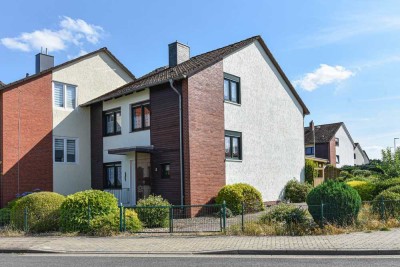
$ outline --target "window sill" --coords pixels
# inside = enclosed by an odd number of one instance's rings
[[[241,103],[238,103],[227,100],[224,100],[224,103],[231,104],[237,106],[241,106]]]
[[[66,108],[53,106],[53,107],[55,110],[64,111],[70,112],[75,110],[76,108],[77,107],[73,108]]]
[[[237,159],[227,158],[226,157],[225,162],[242,162],[242,159]]]
[[[147,128],[135,129],[130,131],[130,133],[140,132],[143,131],[150,130],[150,127],[145,127]]]
[[[60,164],[67,165],[79,165],[78,162],[59,162],[53,161],[54,164],[57,164],[62,165]]]
[[[121,133],[114,133],[116,134],[111,134],[103,135],[103,137],[108,137],[121,135]]]

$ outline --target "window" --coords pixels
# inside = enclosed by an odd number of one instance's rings
[[[104,135],[107,136],[121,134],[121,111],[119,107],[118,109],[110,110],[111,111],[106,111],[103,113],[104,123]]]
[[[356,153],[354,153],[354,159],[356,159]]]
[[[339,138],[335,138],[335,144],[338,148],[339,144]]]
[[[305,150],[305,154],[308,155],[314,155],[314,147],[306,147]]]
[[[77,139],[63,138],[55,138],[54,141],[54,160],[55,162],[66,163],[76,163],[77,161]]]
[[[340,156],[338,155],[336,155],[336,163],[340,163]]]
[[[224,73],[224,100],[230,102],[236,103],[240,104],[240,78],[229,74]]]
[[[170,163],[163,163],[165,164],[161,164],[161,178],[167,179],[165,178],[170,178]]]
[[[235,159],[239,160],[242,159],[241,148],[241,133],[237,132],[229,131],[225,131],[225,155],[226,159]]]
[[[72,109],[76,108],[77,101],[76,100],[76,86],[72,85],[69,85],[57,82],[54,82],[53,91],[54,102],[54,106],[60,108]]]
[[[111,163],[108,163],[104,164],[105,184],[105,188],[110,189],[121,189],[122,187],[122,175],[121,162],[115,162]]]
[[[149,102],[145,104],[139,105],[133,105],[131,115],[132,113],[132,131],[135,131],[149,129],[150,127],[151,115],[150,106]]]

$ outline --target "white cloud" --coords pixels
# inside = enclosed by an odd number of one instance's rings
[[[312,72],[305,74],[301,79],[293,81],[293,86],[301,88],[308,91],[312,91],[323,85],[340,82],[349,78],[356,74],[342,66],[332,66],[325,64],[321,64],[319,68]]]
[[[376,145],[372,145],[374,146],[367,146],[363,148],[366,152],[369,158],[372,159],[381,159],[382,157],[381,151],[386,148]]]
[[[16,37],[8,37],[0,39],[1,44],[10,49],[18,50],[26,52],[29,52],[33,50],[39,50],[42,48],[47,48],[49,52],[56,51],[65,50],[68,46],[70,44],[81,47],[84,43],[86,41],[92,44],[96,44],[102,36],[104,31],[102,27],[88,23],[80,18],[75,20],[66,16],[59,22],[60,29],[54,30],[46,29],[38,30],[28,33],[23,33]]]

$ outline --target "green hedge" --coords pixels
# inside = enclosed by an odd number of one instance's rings
[[[379,194],[385,190],[391,187],[393,187],[399,185],[400,185],[400,178],[391,178],[386,180],[380,181],[375,184],[376,188],[374,194],[377,195]]]
[[[400,219],[400,186],[395,186],[397,187],[390,188],[382,192],[375,197],[372,207],[373,207],[373,211],[381,216],[381,219],[395,218]]]
[[[284,191],[284,198],[289,201],[293,203],[298,203],[305,202],[306,198],[308,194],[312,189],[313,188],[311,184],[305,183],[301,183],[299,182],[295,179],[293,179],[288,182],[285,186]]]
[[[86,190],[67,196],[64,202],[61,206],[61,222],[62,230],[68,232],[88,232],[90,228],[89,222],[98,217],[112,214],[116,214],[119,210],[117,200],[113,194],[104,191],[96,190]]]
[[[375,196],[375,192],[376,188],[375,184],[371,183],[367,181],[350,181],[345,183],[349,185],[349,186],[355,189],[359,194],[363,202],[364,201],[371,201],[373,200]]]
[[[225,201],[227,207],[231,210],[233,214],[240,214],[242,209],[242,203],[244,203],[245,208],[245,212],[249,213],[256,212],[264,210],[264,205],[262,199],[261,193],[257,189],[252,186],[248,184],[242,183],[236,183],[238,184],[227,185],[222,188],[219,192],[216,199],[216,203],[221,204]]]
[[[116,213],[108,214],[106,215],[98,216],[90,222],[90,234],[97,236],[110,236],[118,234],[120,229],[120,213],[118,212]],[[128,232],[133,233],[138,231],[142,229],[142,225],[138,217],[136,212],[131,209],[125,209],[125,224],[124,229]]]
[[[356,190],[344,183],[331,180],[329,180],[314,188],[308,195],[306,200],[308,208],[315,222],[320,224],[327,223],[335,224],[341,226],[348,225],[355,222],[361,206],[361,198]],[[323,218],[321,211],[321,203],[324,203]]]
[[[30,232],[40,233],[43,232],[58,231],[60,227],[60,208],[65,199],[65,197],[59,194],[52,192],[40,192],[27,195],[19,199],[13,203],[11,211],[11,224],[19,230],[24,230],[24,211],[27,210],[27,225]]]
[[[144,226],[149,228],[166,227],[169,225],[169,207],[171,204],[160,196],[151,195],[144,199],[139,200],[136,207],[136,211],[140,220],[144,225]]]

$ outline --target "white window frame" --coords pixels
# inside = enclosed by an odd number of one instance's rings
[[[70,164],[75,165],[79,164],[79,138],[70,137],[60,136],[53,136],[53,163],[60,164]],[[55,161],[55,140],[57,139],[63,139],[64,145],[64,160],[63,162],[59,162]],[[65,140],[74,140],[75,142],[75,162],[67,162],[67,141]]]
[[[76,85],[64,83],[63,82],[53,81],[52,86],[52,98],[53,104],[52,102],[53,108],[61,110],[66,110],[71,111],[77,108],[78,102],[78,86]],[[63,107],[59,107],[55,106],[55,93],[54,95],[55,88],[55,84],[59,84],[63,86]],[[74,108],[71,108],[67,107],[67,86],[71,86],[75,88],[75,99]]]

